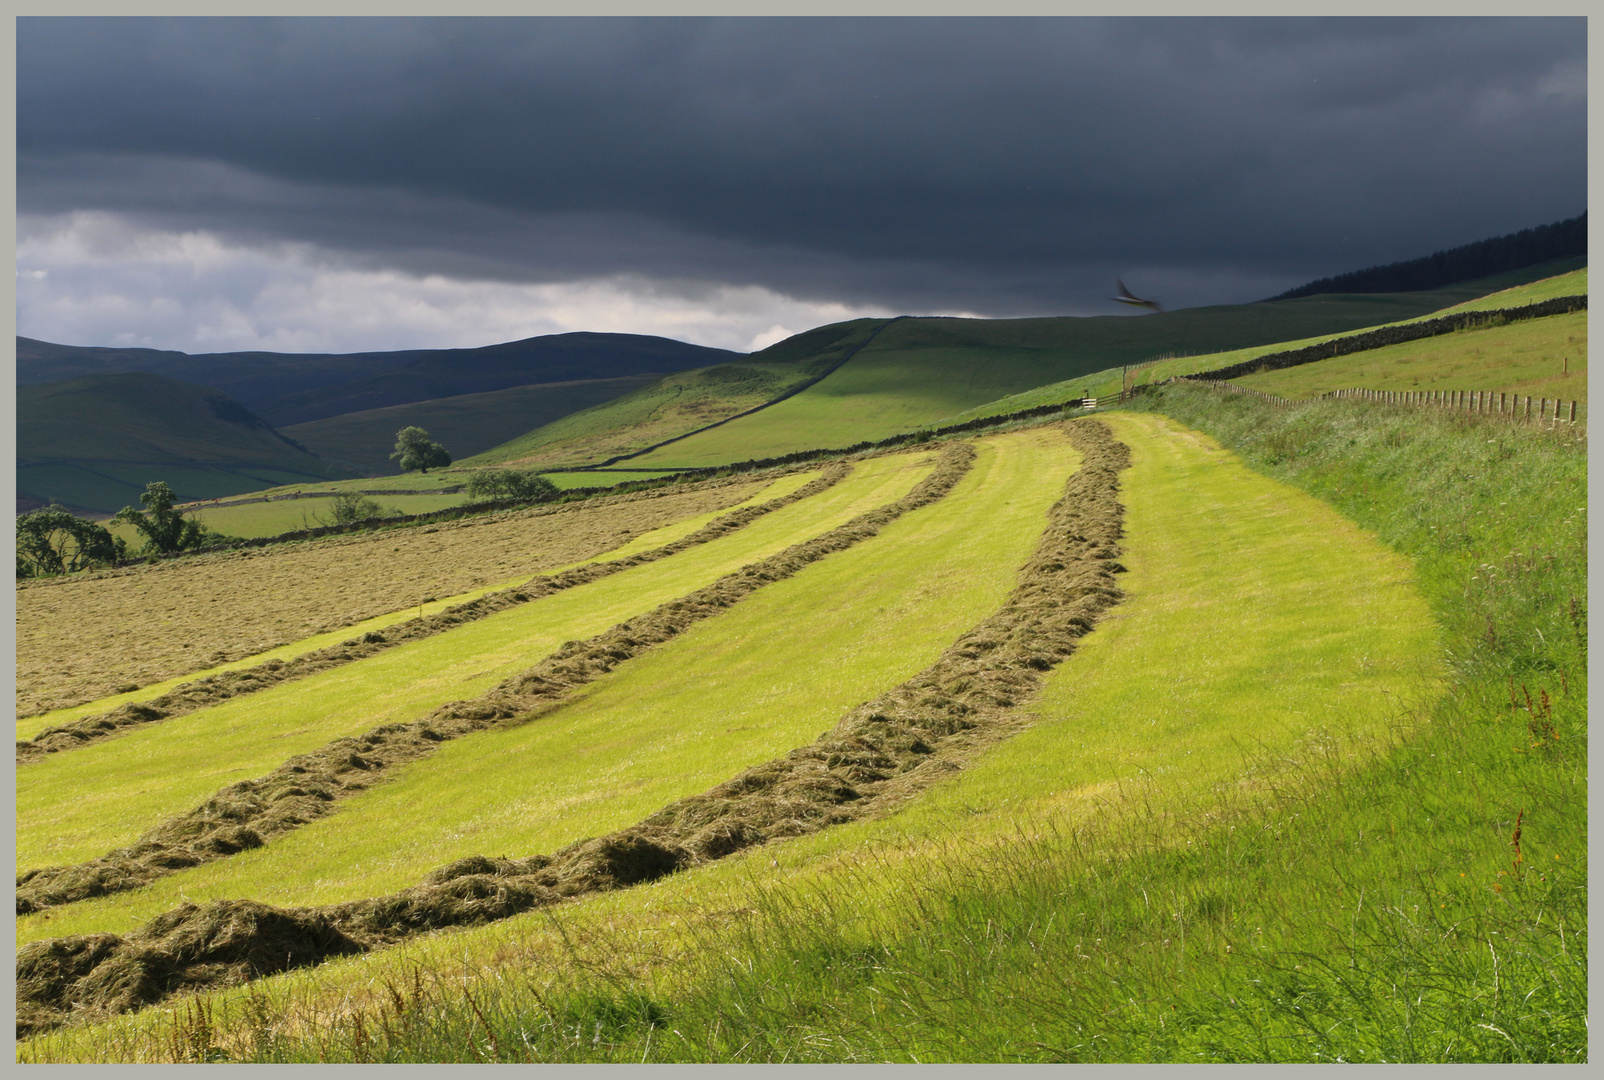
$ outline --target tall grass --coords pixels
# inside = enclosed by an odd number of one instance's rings
[[[1450,686],[1423,722],[1362,763],[1307,748],[1296,767],[1266,762],[1258,788],[1190,807],[1167,800],[1161,787],[1134,792],[1093,827],[1071,831],[1043,822],[999,843],[963,841],[904,860],[888,854],[803,885],[768,886],[754,876],[742,904],[690,925],[689,940],[657,953],[595,922],[576,935],[550,916],[565,945],[549,965],[506,968],[498,978],[457,981],[444,969],[393,980],[378,1008],[290,1027],[274,1023],[264,995],[260,1023],[224,1038],[197,1006],[173,1017],[154,1056],[263,1060],[866,1061],[1578,1061],[1586,1059],[1586,446],[1564,436],[1461,418],[1321,402],[1279,411],[1243,396],[1177,387],[1144,403],[1215,437],[1257,468],[1323,498],[1416,562],[1418,581],[1444,631]]]

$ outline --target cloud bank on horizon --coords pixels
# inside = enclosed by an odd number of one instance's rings
[[[525,19],[21,18],[17,21],[18,333],[78,345],[139,345],[187,350],[339,351],[477,345],[569,329],[651,333],[744,351],[827,321],[904,312],[1010,316],[1119,313],[1108,299],[1116,276],[1170,307],[1251,301],[1322,276],[1405,258],[1576,215],[1586,207],[1586,20],[1576,18],[1274,19]]]

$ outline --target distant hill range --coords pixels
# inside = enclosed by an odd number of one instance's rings
[[[1268,299],[1278,301],[1322,294],[1381,293],[1429,290],[1464,281],[1495,275],[1557,260],[1578,260],[1576,266],[1585,265],[1587,250],[1586,212],[1574,218],[1437,252],[1426,257],[1384,265],[1320,279]]]
[[[429,429],[457,459],[470,465],[515,462],[534,468],[576,468],[627,455],[632,465],[675,466],[755,456],[750,446],[795,442],[858,426],[903,430],[1043,385],[1150,359],[1273,344],[1416,317],[1481,295],[1585,266],[1585,253],[1509,268],[1503,263],[1573,249],[1585,233],[1584,216],[1400,264],[1314,282],[1273,302],[1188,309],[1152,315],[1018,319],[866,319],[816,328],[749,355],[642,335],[590,333],[551,335],[480,348],[349,354],[227,353],[192,355],[172,351],[67,346],[18,337],[18,511],[55,499],[79,511],[106,514],[135,503],[146,482],[164,479],[185,500],[215,498],[286,484],[395,473],[388,456],[396,429],[413,424]],[[717,433],[679,442],[713,424]]]
[[[18,389],[18,510],[37,508],[53,498],[81,512],[110,513],[126,505],[137,506],[146,482],[165,479],[182,498],[213,498],[284,484],[354,476],[349,470],[338,469],[281,434],[259,416],[222,392],[143,372],[86,376]]]
[[[291,354],[264,352],[197,354],[148,349],[69,346],[17,337],[17,385],[35,385],[79,376],[140,371],[223,391],[276,426],[305,423],[347,413],[525,385],[669,373],[718,364],[744,354],[645,335],[580,332],[545,336],[471,349],[448,349],[346,354]]]

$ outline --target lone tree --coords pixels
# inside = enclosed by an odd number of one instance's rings
[[[126,506],[111,519],[113,523],[129,522],[146,537],[145,551],[149,554],[168,554],[201,546],[209,532],[199,521],[184,518],[181,511],[174,509],[175,495],[164,481],[149,482],[140,499],[146,510],[142,512]]]
[[[127,556],[127,542],[119,537],[113,537],[107,529],[97,523],[77,517],[54,502],[46,507],[16,518],[16,557],[18,578],[75,572],[92,566],[113,563]]]
[[[408,426],[398,431],[395,449],[390,456],[392,460],[397,460],[403,472],[418,470],[424,473],[431,467],[445,467],[451,464],[451,456],[440,444],[430,440],[427,430],[414,426]]]
[[[496,501],[513,500],[532,502],[546,502],[556,497],[559,492],[554,483],[545,477],[532,472],[520,472],[508,469],[486,469],[472,473],[466,488],[470,500]]]

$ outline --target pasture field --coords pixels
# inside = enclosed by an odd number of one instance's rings
[[[888,330],[842,367],[802,393],[758,412],[628,461],[632,467],[693,467],[777,456],[808,448],[844,446],[913,430],[933,420],[1051,378],[1063,365],[1062,358],[1044,349],[896,348],[896,330]]]
[[[390,612],[232,662],[143,686],[138,689],[17,720],[17,739],[29,739],[48,728],[112,709],[127,703],[153,700],[185,683],[219,673],[244,670],[274,659],[287,661],[416,618],[423,618],[528,580],[529,574],[521,574],[463,592],[430,600],[415,607]],[[756,484],[758,490],[742,502],[683,518],[641,534],[614,548],[575,562],[542,566],[539,572],[552,575],[587,563],[613,561],[675,543],[719,517],[742,508],[784,498],[821,475],[817,470],[792,472],[766,484]]]
[[[180,1029],[207,1047],[259,1059],[461,1059],[464,1055],[561,1060],[1063,1060],[1098,1056],[1082,1025],[1104,1015],[1108,999],[1066,989],[1095,988],[1135,950],[1133,977],[1160,976],[1159,1007],[1186,988],[1175,950],[1116,938],[1120,930],[1148,933],[1129,903],[1146,886],[1159,910],[1192,912],[1200,897],[1170,895],[1150,863],[1188,855],[1238,787],[1251,797],[1332,760],[1322,736],[1348,753],[1318,779],[1351,774],[1365,759],[1354,751],[1414,731],[1440,691],[1438,636],[1406,562],[1316,501],[1250,471],[1208,439],[1155,417],[1111,418],[1134,452],[1125,487],[1127,597],[1054,675],[1031,709],[1037,722],[898,813],[768,847],[643,887],[278,978],[220,996],[199,1037],[194,1014],[154,1009],[94,1031],[111,1045],[165,1054],[153,1032]],[[1218,917],[1185,927],[1206,940],[1183,955],[1196,965],[1218,954]],[[723,632],[776,592],[763,592],[695,633]],[[493,1034],[465,1040],[464,984]],[[387,986],[403,988],[398,1023],[379,1035]],[[81,1035],[65,1032],[33,1044],[70,1058]],[[1089,924],[1075,889],[1111,894]],[[372,1021],[362,1050],[353,1049],[352,1010]],[[1143,806],[1162,810],[1161,831],[1140,831]],[[633,674],[616,679],[583,702],[626,689]],[[1229,916],[1241,895],[1203,902]],[[1144,877],[1123,876],[1109,861],[1132,860]],[[1076,839],[1098,835],[1091,856]]]
[[[582,697],[532,723],[459,739],[325,818],[250,855],[186,872],[117,901],[93,901],[56,911],[51,934],[63,923],[124,928],[187,899],[245,895],[296,905],[360,898],[411,884],[446,859],[483,851],[528,853],[551,850],[644,817],[665,803],[701,790],[808,740],[857,703],[894,686],[933,660],[957,634],[986,616],[1014,586],[1015,568],[1031,550],[1047,509],[1076,461],[1060,433],[1037,430],[984,443],[975,467],[946,498],[893,522],[878,536],[809,566],[593,684]],[[373,824],[394,820],[402,812],[416,825],[402,833]],[[510,761],[545,763],[508,771]]]
[[[228,507],[193,509],[186,514],[224,535],[248,538],[275,536],[295,530],[313,528],[333,523],[334,498],[330,497],[257,502]],[[373,497],[386,513],[394,511],[402,515],[416,515],[461,505],[467,500],[464,493],[431,495],[382,495]],[[123,535],[137,552],[144,538],[127,524],[113,528],[114,535]]]
[[[769,514],[745,528],[661,561],[642,565],[314,675],[164,721],[111,740],[51,756],[19,770],[17,838],[19,869],[81,861],[127,844],[158,821],[182,813],[227,784],[265,773],[291,756],[386,723],[417,719],[445,702],[474,698],[537,662],[566,641],[586,638],[862,513],[903,496],[929,468],[928,454],[880,457],[862,463],[849,478],[817,496]]]
[[[808,364],[733,363],[665,376],[651,385],[520,434],[517,438],[459,462],[468,467],[505,463],[524,468],[550,469],[597,463],[619,455],[631,453],[769,402],[813,377]]]
[[[150,565],[17,584],[17,713],[24,717],[96,700],[251,657],[315,636],[534,572],[585,560],[675,521],[724,509],[756,494],[766,481],[740,479],[485,516],[431,525],[346,534],[311,541],[191,557]]]
[[[1313,397],[1330,390],[1357,387],[1375,390],[1472,390],[1506,392],[1543,398],[1587,401],[1587,312],[1580,312],[1461,332],[1362,352],[1284,369],[1239,377],[1234,383],[1291,398]]]
[[[975,784],[969,799],[948,802],[953,828],[912,859],[897,844],[867,845],[816,863],[788,853],[846,838],[823,834],[577,907],[402,947],[218,999],[217,1048],[254,1060],[519,1060],[1572,1061],[1586,1060],[1586,759],[1585,610],[1585,447],[1545,432],[1502,431],[1456,416],[1393,416],[1331,402],[1279,411],[1248,398],[1180,388],[1152,402],[1240,450],[1248,463],[1323,498],[1414,562],[1413,579],[1437,622],[1446,691],[1371,754],[1334,757],[1314,739],[1287,753],[1246,744],[1230,753],[1255,765],[1242,792],[1173,802],[1152,782],[1080,796],[1102,804],[1091,827],[1029,815],[997,845],[972,842],[964,814],[1007,785]],[[1199,618],[1185,678],[1145,684],[1151,699],[1208,690],[1224,650],[1239,640]],[[118,1037],[156,1054],[181,1031],[206,1040],[193,1015],[169,1013],[121,1027]],[[1104,623],[1053,679],[1067,691],[1077,666],[1129,624]],[[1169,550],[1143,565],[1135,478],[1128,546],[1133,576],[1163,571]],[[1029,739],[1050,740],[1050,723],[1006,745],[952,787],[956,793]],[[1227,586],[1256,553],[1228,547],[1212,578]],[[1110,760],[1140,735],[1136,716],[1114,714]],[[1260,679],[1233,686],[1227,668],[1215,702],[1273,691]],[[1102,676],[1113,647],[1090,677],[1129,702],[1133,677]],[[353,1003],[364,1001],[370,1041],[353,1038]],[[1124,619],[1135,619],[1144,600],[1135,583]],[[1314,635],[1310,660],[1332,656]],[[1189,537],[1182,551],[1210,553]],[[1071,741],[1081,723],[1058,725]]]
[[[1083,377],[1036,387],[941,419],[940,423],[956,423],[1071,400],[1084,395],[1103,398],[1118,394],[1124,375],[1119,367],[1110,367]],[[1135,385],[1160,382],[1167,378],[1225,367],[1271,353],[1295,349],[1377,328],[1370,326],[1351,332],[1320,335],[1271,344],[1204,355],[1178,355],[1141,368],[1132,380]],[[1398,319],[1398,323],[1415,322],[1460,311],[1517,307],[1563,296],[1587,294],[1587,272],[1585,268],[1504,289],[1411,318]],[[1369,352],[1284,370],[1289,373],[1336,362],[1360,362]],[[1485,387],[1456,384],[1450,389],[1498,389],[1493,386]],[[1434,339],[1393,348],[1429,347]],[[1403,388],[1344,382],[1343,386],[1363,385],[1372,389]],[[1585,326],[1585,314],[1572,315]],[[1518,332],[1518,325],[1503,328]],[[1585,355],[1585,335],[1581,344]],[[1536,320],[1547,324],[1552,319]]]
[[[393,475],[398,467],[389,457],[397,432],[406,426],[422,426],[456,458],[467,458],[571,413],[608,401],[657,381],[658,375],[635,375],[616,378],[544,383],[441,398],[354,412],[284,427],[281,432],[330,462],[365,475]]]

